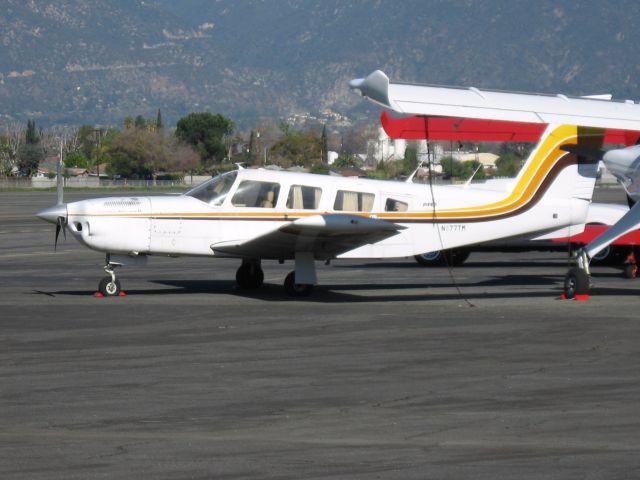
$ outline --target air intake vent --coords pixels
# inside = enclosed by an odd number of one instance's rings
[[[105,207],[134,207],[140,205],[140,201],[136,198],[130,198],[132,199],[121,200],[123,199],[105,201],[104,204]]]

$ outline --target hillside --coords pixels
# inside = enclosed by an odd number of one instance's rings
[[[428,1],[340,0],[181,0],[129,1],[67,0],[45,1],[4,0],[0,28],[3,49],[0,55],[0,120],[35,118],[39,124],[58,123],[120,124],[126,115],[154,116],[158,107],[169,125],[189,111],[207,110],[223,113],[247,125],[264,116],[282,118],[297,112],[316,112],[326,108],[349,115],[373,109],[348,90],[347,81],[381,67],[393,80],[573,94],[613,93],[616,97],[639,98],[640,65],[634,59],[640,35],[632,20],[640,14],[639,2],[623,0],[612,7],[606,2],[584,0],[577,8],[575,2],[512,2],[501,0]]]

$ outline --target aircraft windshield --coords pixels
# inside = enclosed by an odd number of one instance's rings
[[[237,176],[237,171],[231,171],[217,176],[201,184],[186,192],[185,195],[191,196],[210,205],[217,206],[221,205],[223,203]]]

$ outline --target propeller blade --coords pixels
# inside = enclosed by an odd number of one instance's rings
[[[58,218],[57,216],[56,227],[54,246],[54,251],[57,251],[57,246],[60,230],[64,231],[63,232],[64,239],[66,240],[66,228],[65,230],[66,222],[66,218],[62,216],[59,216]]]
[[[57,222],[56,225],[55,238],[54,247],[54,251],[57,251],[57,244],[59,235],[61,228],[61,226],[59,222]]]

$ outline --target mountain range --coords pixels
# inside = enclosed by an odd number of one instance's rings
[[[160,108],[167,125],[174,124],[182,116],[193,111],[208,111],[225,114],[242,126],[252,126],[262,117],[283,118],[299,113],[329,110],[348,116],[375,115],[378,110],[348,90],[348,81],[382,68],[393,81],[456,85],[577,95],[611,93],[618,98],[639,98],[640,64],[635,58],[640,33],[634,21],[640,14],[638,0],[602,1],[442,0],[71,0],[2,0],[0,22],[0,122],[35,120],[40,124],[81,124],[120,125],[126,116],[142,115],[152,119]]]

